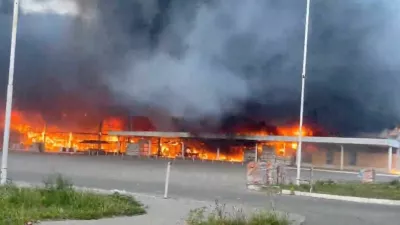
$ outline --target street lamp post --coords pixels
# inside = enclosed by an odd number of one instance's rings
[[[310,1],[312,0],[306,0],[306,5],[305,26],[304,46],[303,55],[302,73],[301,94],[300,113],[299,124],[298,145],[298,147],[296,159],[297,169],[296,184],[300,186],[300,176],[301,164],[302,142],[303,118],[304,104],[304,102],[305,82],[306,76],[307,58],[308,42],[309,22],[310,12]]]
[[[8,160],[9,142],[10,131],[11,117],[12,106],[13,90],[14,70],[15,60],[15,56],[16,42],[18,22],[19,6],[19,0],[14,0],[13,19],[12,26],[11,43],[10,56],[9,73],[7,91],[6,102],[5,119],[4,128],[3,143],[2,150],[3,150],[2,154],[1,175],[0,184],[4,185],[7,181],[7,164]]]

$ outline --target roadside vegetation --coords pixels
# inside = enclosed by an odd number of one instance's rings
[[[396,200],[400,200],[400,180],[394,180],[390,182],[380,183],[371,183],[349,182],[336,182],[329,180],[327,181],[316,181],[312,188],[312,192],[317,193],[337,195],[370,198],[385,199]],[[296,191],[310,192],[310,184],[302,184],[299,186],[291,184],[282,186],[281,188]]]
[[[250,215],[246,215],[246,213],[242,210],[234,207],[233,212],[227,212],[225,209],[225,205],[216,204],[215,208],[209,211],[207,208],[201,208],[193,210],[189,213],[189,216],[186,222],[189,225],[290,225],[289,220],[284,216],[278,214],[273,211],[269,212],[264,212],[262,211],[256,212]]]
[[[88,192],[81,192],[74,190],[71,182],[59,175],[48,178],[44,183],[44,187],[28,188],[20,188],[12,184],[0,187],[0,225],[19,225],[31,223],[35,224],[37,221],[52,220],[65,220],[69,219],[84,220],[97,219],[106,217],[121,216],[132,216],[146,213],[144,207],[132,197],[118,194],[108,195],[99,194]]]

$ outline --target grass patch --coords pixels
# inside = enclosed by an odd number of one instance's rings
[[[264,212],[262,211],[254,213],[248,216],[246,214],[243,210],[236,208],[233,209],[233,212],[230,213],[225,210],[225,205],[216,204],[215,208],[208,213],[207,208],[201,208],[193,210],[189,213],[188,221],[186,221],[188,225],[290,225],[289,219],[283,216],[279,216],[276,212]]]
[[[317,193],[337,195],[345,196],[349,196],[369,198],[387,199],[394,200],[400,200],[400,180],[394,180],[390,182],[382,183],[367,183],[353,182],[337,183],[333,181],[329,180],[327,181],[317,181],[313,186],[313,192]],[[293,189],[297,191],[309,192],[311,186],[307,184],[301,184],[300,186],[294,185],[286,185],[282,187],[289,190]]]
[[[71,182],[58,175],[51,177],[44,182],[45,186],[34,188],[20,188],[11,184],[6,186],[0,186],[0,225],[21,225],[30,222],[34,222],[46,220],[60,220],[73,219],[82,220],[97,219],[106,217],[121,216],[130,216],[144,214],[145,211],[141,204],[132,197],[118,194],[109,195],[105,195],[88,192],[80,192],[74,190]]]

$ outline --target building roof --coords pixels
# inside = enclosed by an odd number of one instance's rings
[[[108,135],[123,136],[155,137],[172,138],[191,138],[210,139],[233,140],[263,141],[270,141],[293,142],[298,142],[298,136],[276,136],[272,135],[264,136],[242,135],[228,134],[217,134],[205,133],[197,134],[185,132],[161,132],[139,131],[110,131]],[[399,141],[393,139],[373,138],[355,138],[333,137],[324,137],[306,136],[301,139],[305,143],[317,143],[340,144],[367,145],[382,146],[386,146],[390,147],[399,148],[400,146]]]

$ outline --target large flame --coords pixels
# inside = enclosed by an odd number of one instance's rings
[[[62,118],[66,118],[67,123],[60,125],[51,124],[47,123],[40,114],[31,112],[27,113],[22,111],[14,110],[12,114],[11,130],[12,134],[10,149],[29,150],[38,143],[44,143],[44,150],[50,152],[57,152],[64,148],[73,149],[77,151],[86,151],[92,149],[100,149],[106,152],[126,151],[128,143],[140,142],[141,137],[120,138],[108,135],[108,131],[121,131],[126,128],[124,119],[114,117],[110,117],[100,122],[89,125],[85,124],[75,125],[70,125],[73,122],[67,113],[62,114]],[[149,155],[155,155],[170,158],[182,157],[207,160],[216,160],[236,162],[242,162],[244,157],[244,152],[248,149],[254,150],[255,145],[249,146],[237,144],[229,147],[229,151],[222,149],[217,150],[216,146],[208,146],[206,142],[191,139],[167,138],[151,138],[143,148],[146,148]],[[298,136],[300,130],[295,126],[290,127],[278,127],[275,132],[263,130],[253,130],[245,128],[236,130],[235,133],[239,135],[251,135],[260,136],[269,135],[292,136]],[[262,153],[262,145],[268,145],[274,148],[277,154],[284,155],[289,155],[296,151],[297,147],[297,143],[279,142],[273,142],[263,143],[261,142],[257,144],[257,152]],[[313,132],[308,128],[304,127],[301,132],[303,136],[312,136]],[[83,113],[82,117],[90,121],[90,115]]]
[[[182,157],[183,153],[186,157],[207,160],[217,160],[235,162],[242,162],[244,158],[244,152],[248,149],[254,150],[254,146],[250,147],[243,145],[230,146],[229,152],[223,152],[207,146],[203,142],[196,140],[184,140],[177,138],[174,139],[161,139],[159,140],[155,139],[151,141],[152,145],[150,148],[152,155],[159,155],[170,158]],[[291,155],[296,151],[298,146],[296,142],[291,143],[289,142],[261,142],[257,144],[257,152],[262,153],[262,145],[268,145],[275,149],[276,154],[284,156]],[[279,127],[276,133],[265,131],[254,131],[245,129],[241,131],[237,131],[237,135],[247,135],[262,136],[269,135],[292,136],[298,136],[300,130],[296,127],[292,126],[293,127]],[[302,128],[302,136],[312,136],[313,134],[312,130],[308,128]],[[161,151],[159,151],[158,145],[161,145]]]
[[[72,121],[64,126],[51,124],[46,123],[42,116],[40,114],[31,112],[27,113],[13,109],[11,117],[11,124],[10,128],[11,132],[10,141],[11,143],[10,148],[18,150],[29,150],[36,143],[44,143],[45,149],[46,151],[53,152],[60,151],[61,148],[70,148],[82,151],[98,148],[100,143],[104,151],[116,151],[118,147],[118,138],[116,137],[107,135],[108,131],[114,130],[118,131],[123,130],[124,126],[123,120],[111,117],[106,119],[103,121],[91,126],[72,126]],[[88,115],[84,113],[81,117],[88,117]],[[2,119],[0,126],[4,126],[4,122]],[[65,113],[61,117],[66,117],[69,115]]]

